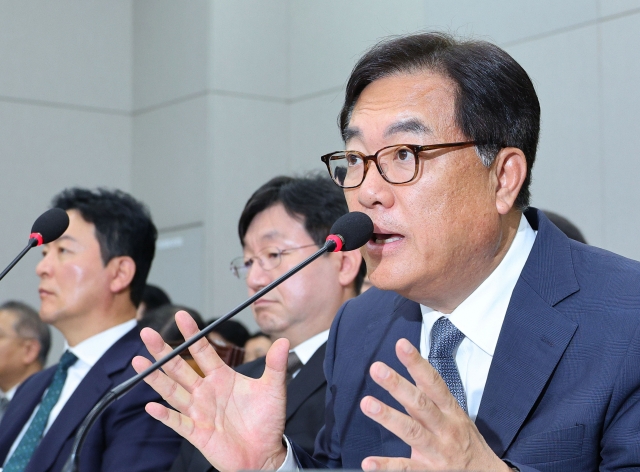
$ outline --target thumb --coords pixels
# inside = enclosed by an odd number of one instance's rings
[[[281,387],[285,384],[289,347],[289,340],[282,338],[275,341],[269,349],[266,356],[266,364],[264,373],[262,379],[264,382],[273,387]]]

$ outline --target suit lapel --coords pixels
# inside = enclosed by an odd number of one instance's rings
[[[539,231],[532,250],[514,290],[499,337],[476,421],[476,425],[491,448],[499,457],[503,456],[530,413],[572,338],[578,326],[553,308],[555,304],[579,290],[573,269],[568,240],[542,215],[528,212],[527,216],[533,228]]]
[[[51,383],[56,367],[52,367],[40,373],[35,375],[29,379],[22,385],[18,389],[14,398],[20,399],[16,402],[10,403],[9,407],[2,421],[0,431],[0,465],[3,463],[13,443],[27,421],[28,421],[34,410],[40,402],[45,391]]]
[[[36,452],[38,459],[37,470],[46,470],[53,464],[68,440],[74,436],[79,425],[90,411],[100,399],[113,386],[112,375],[128,367],[130,361],[137,351],[138,346],[136,342],[139,330],[134,328],[126,334],[107,351],[90,370],[71,396],[42,440]]]
[[[369,366],[376,361],[382,361],[401,375],[414,383],[407,370],[398,359],[395,353],[395,347],[396,341],[402,338],[408,339],[416,348],[420,349],[420,338],[422,322],[422,317],[419,305],[398,295],[395,304],[395,309],[391,316],[378,317],[368,328],[366,358],[370,359]],[[391,457],[410,457],[410,447],[395,435],[374,421],[370,420],[379,433],[380,443],[371,445],[372,455],[379,455]],[[366,390],[365,395],[371,395],[393,408],[404,413],[404,409],[389,393],[374,382],[367,370],[366,376]]]
[[[289,384],[287,388],[286,420],[288,421],[301,405],[316,391],[326,383],[326,381],[323,370],[323,366],[326,349],[326,343],[324,343],[313,355],[296,376]]]

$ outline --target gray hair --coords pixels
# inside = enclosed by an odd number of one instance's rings
[[[40,351],[38,355],[38,362],[43,366],[46,364],[47,356],[49,352],[51,343],[51,336],[49,326],[41,320],[37,311],[25,303],[17,301],[8,301],[0,305],[0,311],[9,311],[15,314],[17,318],[14,325],[14,329],[19,337],[27,339],[34,339],[38,341],[40,345]]]

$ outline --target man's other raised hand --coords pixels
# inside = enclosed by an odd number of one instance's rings
[[[286,449],[282,441],[285,423],[286,397],[285,379],[289,344],[286,339],[279,339],[272,346],[267,354],[265,372],[260,379],[250,379],[236,372],[224,363],[204,337],[188,349],[205,376],[201,377],[180,356],[176,357],[163,366],[163,370],[152,373],[145,380],[175,411],[157,403],[148,403],[145,410],[153,417],[174,430],[194,445],[218,470],[225,471],[266,469],[275,470],[285,461]],[[156,360],[172,351],[156,331],[145,327],[141,332],[141,337],[149,352]],[[176,315],[176,322],[183,336],[188,339],[198,332],[197,325],[188,313],[180,310]],[[152,364],[148,359],[137,355],[132,362],[135,371],[141,372]]]

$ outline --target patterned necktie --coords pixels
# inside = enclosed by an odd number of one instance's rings
[[[460,344],[465,337],[447,318],[441,317],[433,325],[431,336],[431,344],[428,359],[430,363],[442,377],[452,394],[456,399],[463,410],[467,413],[467,405],[465,392],[453,354],[455,350]]]
[[[2,471],[5,472],[21,472],[25,469],[41,440],[52,409],[58,401],[67,376],[67,372],[70,366],[77,362],[77,357],[69,351],[65,351],[58,365],[50,385],[32,421],[13,454]]]
[[[287,367],[286,380],[287,386],[293,378],[293,374],[299,370],[303,365],[301,361],[295,352],[291,351],[288,357]]]
[[[5,396],[0,394],[0,421],[1,421],[3,416],[7,409],[9,402],[9,401]]]

